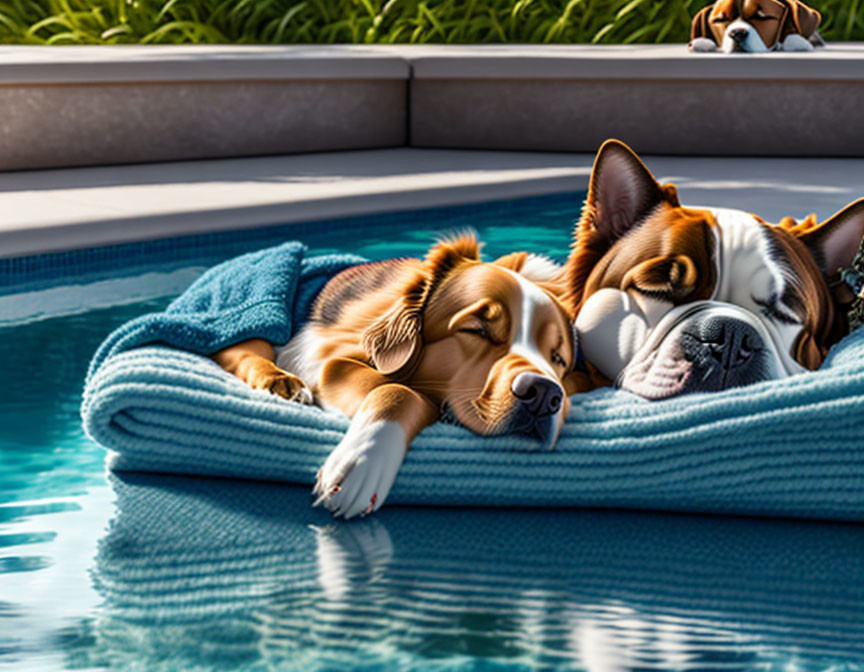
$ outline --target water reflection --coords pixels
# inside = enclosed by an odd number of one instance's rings
[[[307,489],[268,484],[136,475],[112,477],[119,510],[99,548],[93,580],[106,602],[93,629],[88,663],[121,668],[204,669],[526,669],[648,670],[859,669],[864,656],[864,532],[861,526],[608,512],[395,509],[361,522],[335,523],[324,512],[310,509]]]

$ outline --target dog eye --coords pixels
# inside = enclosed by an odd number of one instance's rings
[[[779,297],[775,294],[771,294],[767,299],[759,299],[754,296],[750,297],[760,308],[761,313],[767,318],[783,324],[794,325],[799,323],[780,309]]]
[[[488,339],[490,335],[488,330],[486,326],[479,327],[465,328],[459,330],[460,332],[475,335],[484,338]]]
[[[729,21],[729,20],[726,16],[722,15],[715,17],[712,21],[712,22],[717,23],[724,23]]]
[[[486,340],[493,345],[496,346],[502,345],[502,342],[496,339],[485,325],[480,327],[468,327],[458,330],[461,332],[470,334]]]
[[[504,345],[505,341],[499,338],[490,330],[486,324],[482,324],[481,326],[471,327],[464,327],[458,330],[460,332],[469,334],[484,339],[494,346],[500,346]]]
[[[757,13],[751,17],[751,20],[763,20],[767,19],[772,18],[765,14],[760,10]]]
[[[560,366],[566,369],[566,363],[561,355],[558,351],[553,351],[551,356],[551,360],[554,365]]]

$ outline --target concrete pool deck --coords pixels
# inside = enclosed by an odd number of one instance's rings
[[[594,154],[510,152],[401,148],[267,157],[0,173],[0,258],[152,239],[373,213],[488,201],[586,190]],[[822,219],[864,194],[864,159],[686,157],[642,156],[659,179],[675,181],[685,204],[736,207],[752,211],[773,222],[786,215],[801,217],[814,211]]]

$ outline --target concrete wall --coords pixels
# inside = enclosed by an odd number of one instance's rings
[[[0,170],[411,146],[419,147],[593,152],[607,137],[618,137],[645,153],[692,155],[864,156],[864,45],[835,45],[809,54],[691,55],[683,45],[636,47],[537,46],[470,46],[372,47],[347,45],[311,47],[0,47]]]
[[[690,54],[684,45],[628,46],[550,46],[546,47],[502,46],[440,49],[407,53],[412,66],[411,101],[411,141],[414,146],[594,152],[607,137],[619,137],[642,152],[685,155],[864,156],[864,125],[860,122],[864,101],[864,44],[841,44],[802,54],[769,53],[756,55]]]
[[[606,138],[615,137],[646,153],[681,155],[827,156],[864,156],[864,84],[856,82],[782,82],[717,81],[708,86],[697,80],[499,80],[414,80],[411,89],[411,137],[413,146],[488,149],[594,152]]]
[[[313,51],[297,48],[98,48],[12,48],[0,49],[0,170],[142,162],[405,146],[406,138],[408,65],[401,58],[330,50]]]
[[[264,81],[151,83],[48,86],[0,86],[0,170],[137,162],[401,146],[405,144],[406,83],[396,80],[303,81],[285,82]]]

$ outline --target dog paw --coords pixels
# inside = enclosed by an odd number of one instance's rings
[[[789,34],[782,43],[782,51],[789,52],[805,52],[814,50],[814,46],[809,40],[798,34]]]
[[[718,51],[718,45],[712,40],[700,37],[692,40],[688,45],[689,51],[699,53],[709,53]]]
[[[313,404],[313,395],[308,387],[298,376],[277,370],[256,377],[249,383],[253,388],[265,390],[289,400],[308,405]]]
[[[344,438],[329,456],[320,470],[312,493],[317,496],[314,506],[323,505],[337,517],[341,516],[347,519],[377,511],[386,500],[405,455],[406,446],[404,429],[396,422],[379,420],[369,423],[362,420],[353,422]]]

